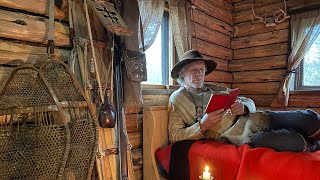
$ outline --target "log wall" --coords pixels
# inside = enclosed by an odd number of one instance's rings
[[[4,82],[13,68],[6,65],[35,64],[45,60],[47,56],[46,51],[48,13],[47,0],[31,0],[26,3],[22,0],[2,0],[0,3],[0,51],[2,55],[0,58],[0,85]],[[217,0],[206,1],[202,0],[193,2],[196,8],[192,10],[192,24],[193,48],[197,49],[208,58],[214,58],[218,65],[216,71],[206,77],[206,81],[213,82],[229,87],[232,80],[232,74],[228,72],[228,61],[232,60],[231,39],[233,35],[233,27],[232,12],[233,8],[231,1]],[[126,119],[129,141],[132,146],[133,163],[135,172],[136,179],[142,179],[142,107],[128,107],[126,110]],[[55,57],[56,58],[66,62],[69,58],[70,48],[68,18],[68,12],[55,8],[55,38],[56,42]],[[151,87],[144,89],[143,101],[144,100],[143,106],[164,105],[168,105],[168,99],[172,90],[165,90],[166,87]],[[104,52],[105,46],[100,42],[105,42],[103,28],[96,18],[92,18],[92,24],[94,40],[103,46],[97,47],[100,52]],[[156,88],[156,92],[149,91]]]
[[[206,81],[234,88],[240,88],[242,94],[254,100],[260,109],[270,109],[270,105],[279,86],[281,78],[280,74],[286,71],[286,59],[288,54],[289,20],[283,22],[274,27],[266,27],[262,24],[255,24],[251,22],[251,10],[252,0],[191,0],[195,8],[191,10],[192,48],[200,51],[206,58],[213,59],[218,63],[217,69],[206,77]],[[0,0],[0,84],[7,78],[12,68],[6,65],[36,64],[46,58],[47,23],[48,19],[47,0],[28,0],[28,4],[23,0]],[[136,179],[142,179],[142,143],[143,139],[142,132],[142,106],[167,105],[170,94],[176,87],[170,88],[163,86],[143,86],[143,98],[144,102],[141,107],[127,107],[126,112],[126,121],[129,140],[132,146],[133,165]],[[55,8],[55,15],[56,20],[55,25],[56,29],[55,33],[56,43],[55,57],[63,61],[68,61],[70,49],[68,22],[67,12]],[[320,113],[320,93],[305,94],[297,93],[290,96],[288,109],[312,108]],[[283,0],[255,0],[255,14],[266,12],[267,16],[273,16],[273,12],[279,12],[279,8],[283,8]],[[103,26],[93,17],[93,33],[95,42],[105,42]],[[298,0],[288,0],[287,9],[303,6],[304,1]],[[103,52],[106,46],[98,46],[99,51]]]
[[[253,23],[251,19],[252,10],[251,9],[253,4],[255,13],[255,14],[263,17],[265,11],[267,17],[273,17],[274,12],[277,16],[280,12],[279,8],[284,9],[284,5],[283,0],[258,0],[254,1],[248,0],[233,0],[234,14],[233,12],[234,36],[231,40],[231,48],[233,52],[233,59],[229,62],[228,67],[233,76],[232,88],[240,88],[242,95],[252,98],[256,103],[259,109],[269,109],[272,102],[275,97],[279,85],[282,78],[281,74],[286,72],[286,60],[288,55],[289,31],[289,19],[272,27],[265,27],[265,25],[261,23]],[[290,96],[288,109],[301,109],[310,108],[319,112],[319,105],[320,93],[314,93],[310,94],[304,93],[292,93]],[[303,6],[310,2],[299,0],[287,0],[287,10],[291,10]]]
[[[233,55],[231,48],[231,38],[233,35],[233,24],[232,15],[233,7],[231,1],[221,0],[191,0],[195,8],[191,10],[191,22],[192,44],[192,48],[197,50],[204,55],[205,58],[210,59],[214,59],[217,63],[217,67],[215,71],[205,77],[205,82],[212,82],[223,86],[230,87],[233,79],[232,75],[229,71],[228,66],[228,61],[232,60]],[[145,106],[164,106],[168,105],[169,98],[171,93],[179,87],[177,86],[172,86],[168,87],[159,85],[142,85],[143,103],[141,107],[131,107],[126,109],[127,115],[127,126],[129,139],[134,148],[133,153],[133,162],[135,169],[140,170],[136,172],[141,174],[142,159],[139,153],[143,152],[142,143],[143,138],[142,133],[142,107]]]
[[[48,32],[47,29],[48,15],[47,0],[31,0],[29,4],[22,0],[0,0],[0,50],[1,54],[0,61],[0,84],[2,85],[9,75],[10,71],[14,68],[6,66],[11,65],[34,64],[46,60],[47,56],[46,49],[46,45]],[[68,22],[65,20],[67,13],[55,8],[55,17],[57,21],[55,23],[55,38],[56,42],[55,57],[64,61],[67,61],[70,52],[69,47],[70,46],[69,37]]]
[[[228,61],[232,60],[233,56],[231,45],[231,39],[233,35],[233,15],[232,17],[233,7],[231,1],[217,0],[191,0],[194,8],[191,9],[191,18],[192,48],[196,49],[208,59],[214,59],[217,63],[217,67],[215,71],[205,77],[205,82],[220,83],[224,83],[227,87],[232,81],[232,75],[229,71],[228,66]]]

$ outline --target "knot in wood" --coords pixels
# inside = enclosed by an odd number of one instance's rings
[[[28,24],[24,21],[22,20],[14,20],[16,21],[11,21],[17,24],[23,25],[24,26]]]

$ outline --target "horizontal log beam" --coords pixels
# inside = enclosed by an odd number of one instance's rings
[[[234,12],[238,12],[247,10],[251,10],[253,4],[254,6],[254,8],[263,7],[267,6],[268,5],[275,4],[280,2],[284,3],[283,2],[282,0],[254,0],[256,1],[248,0],[243,0],[234,4]]]
[[[282,2],[278,2],[280,3],[271,4],[266,6],[260,7],[254,9],[256,15],[263,17],[266,12],[266,17],[273,17],[274,14],[278,15],[282,13],[279,9],[279,8],[284,9],[284,3]],[[251,9],[243,11],[236,13],[234,13],[234,23],[237,24],[243,22],[251,21],[252,11]],[[289,0],[291,1],[287,1],[287,10],[289,10],[295,7],[303,5],[303,1],[299,0]]]
[[[290,8],[289,14],[294,14],[307,11],[317,9],[319,9],[320,5],[320,4],[319,0],[303,0],[304,4],[300,6],[297,6],[291,9]]]
[[[30,12],[44,15],[48,16],[48,0],[28,0],[27,2],[24,0],[1,0],[0,2],[0,6],[6,7],[14,9],[22,10]],[[63,11],[58,8],[55,5],[55,12],[54,12],[56,20],[57,19],[66,19],[68,18],[67,13],[66,11]]]
[[[286,69],[277,69],[273,70],[267,70],[253,71],[235,72],[233,74],[234,80],[233,78],[233,83],[253,82],[264,82],[277,81],[281,81],[283,78],[282,74],[286,72]]]
[[[147,84],[141,84],[141,88],[144,89],[167,89],[166,85],[161,85]]]
[[[205,41],[193,38],[192,39],[192,48],[195,49],[196,49],[202,54],[222,59],[231,60],[233,55],[232,52],[232,50],[224,47],[213,44],[210,43]]]
[[[231,41],[230,37],[226,35],[201,25],[197,23],[192,23],[192,37],[216,44],[230,49]]]
[[[253,58],[264,57],[282,55],[287,55],[288,49],[288,44],[286,43],[278,43],[280,44],[276,44],[261,46],[249,48],[239,49],[234,50],[234,59],[244,59]]]
[[[284,30],[275,31],[264,33],[248,36],[236,38],[232,39],[231,46],[232,49],[246,48],[250,47],[266,45],[273,44],[277,43],[288,42],[289,31],[288,29],[284,29]]]
[[[286,20],[281,23],[280,23],[275,26],[266,27],[263,23],[256,23],[248,22],[237,24],[234,27],[234,37],[239,37],[251,35],[263,33],[267,32],[271,32],[289,28],[289,21],[287,18]]]
[[[178,85],[168,85],[167,87],[163,85],[147,85],[146,87],[144,83],[142,86],[142,94],[145,95],[168,95],[172,94],[175,90],[179,89],[180,86]],[[153,87],[155,88],[152,88]],[[161,88],[158,88],[159,87]],[[165,88],[162,88],[163,87]]]
[[[320,96],[317,94],[306,94],[302,95],[298,94],[291,94],[290,93],[289,98],[288,106],[295,107],[306,107],[304,108],[313,107],[320,107]]]
[[[233,11],[233,7],[231,3],[225,0],[207,0],[205,1],[208,5],[209,4],[212,6],[224,9],[225,10],[231,12]],[[196,0],[192,0],[190,1],[194,4],[197,3]]]
[[[143,115],[141,114],[126,114],[125,117],[126,121],[126,125],[127,131],[128,133],[135,132],[142,132],[142,123]]]
[[[228,71],[228,63],[229,61],[224,59],[216,58],[211,57],[211,56],[204,55],[202,56],[206,59],[215,61],[217,64],[217,66],[215,70],[226,71]]]
[[[256,106],[266,106],[266,107],[270,106],[273,101],[275,97],[275,95],[245,95],[245,97],[252,99],[255,103]]]
[[[232,84],[232,88],[238,88],[240,89],[240,93],[241,95],[254,94],[267,94],[272,95],[276,94],[277,91],[279,87],[280,83],[281,82],[270,82],[266,83],[240,83]]]
[[[233,78],[232,73],[220,71],[213,71],[213,72],[205,76],[205,81],[215,82],[230,83],[232,82]]]
[[[46,47],[41,46],[37,46],[26,44],[19,42],[15,42],[11,41],[3,40],[0,39],[0,64],[18,65],[27,64],[33,64],[41,62],[47,61],[48,56],[46,51],[47,51]],[[70,55],[70,51],[68,50],[60,49],[56,48],[55,51],[54,58],[63,61],[67,61]]]
[[[131,133],[128,133],[128,135],[129,143],[132,145],[132,149],[140,148],[142,145],[142,133],[140,132],[135,132]]]
[[[207,1],[194,1],[193,5],[198,9],[202,11],[203,11],[209,15],[226,23],[232,25],[233,23],[232,11],[228,11],[223,9],[218,6],[216,6]]]
[[[225,87],[230,88],[231,88],[231,84],[230,83],[226,83],[212,82],[206,81],[206,83],[211,84],[213,84]]]
[[[48,19],[41,17],[28,15],[20,13],[7,11],[3,10],[0,10],[0,37],[13,39],[36,43],[47,44],[48,34]],[[54,38],[56,46],[65,46],[65,47],[70,45],[69,36],[69,28],[61,23],[55,22]]]
[[[222,33],[231,37],[233,36],[233,26],[217,19],[213,17],[212,17],[204,12],[200,11],[196,9],[192,9],[191,12],[191,20],[200,24],[211,29]]]
[[[159,94],[164,95],[168,95],[172,94],[175,90],[176,89],[142,89],[142,94],[145,95],[161,95]]]
[[[143,106],[167,106],[169,101],[169,95],[143,95]]]
[[[287,57],[286,55],[282,55],[280,56],[274,56],[258,58],[247,59],[235,60],[229,61],[229,65],[228,63],[230,73],[231,72],[238,71],[259,70],[268,69],[273,69],[286,68],[286,63]]]

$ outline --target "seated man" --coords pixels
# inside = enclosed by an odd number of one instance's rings
[[[169,122],[168,126],[169,134],[169,139],[172,143],[177,141],[186,140],[196,140],[204,138],[211,139],[219,141],[223,140],[237,145],[241,145],[245,143],[251,143],[252,146],[257,147],[264,146],[273,148],[280,151],[290,150],[295,151],[304,151],[308,150],[313,151],[319,149],[319,143],[317,143],[317,137],[313,139],[311,145],[301,134],[314,137],[319,136],[320,121],[318,115],[314,112],[307,112],[317,119],[312,121],[308,126],[313,128],[292,127],[286,123],[278,125],[280,121],[272,121],[272,116],[275,119],[283,116],[283,113],[276,113],[265,111],[256,112],[254,102],[250,99],[243,97],[238,97],[229,110],[220,109],[209,113],[204,113],[205,109],[210,97],[213,93],[217,94],[230,91],[230,89],[216,85],[204,85],[204,76],[212,72],[216,68],[216,63],[212,60],[205,60],[199,52],[194,50],[190,50],[183,55],[181,59],[173,68],[171,72],[171,77],[177,80],[181,87],[170,96]],[[290,137],[288,146],[283,147],[282,143],[278,143],[281,138],[273,138],[275,137]],[[294,147],[289,146],[291,141],[297,141]],[[266,140],[271,137],[276,143],[271,143]],[[270,127],[280,131],[271,131]],[[309,132],[297,132],[296,129]]]

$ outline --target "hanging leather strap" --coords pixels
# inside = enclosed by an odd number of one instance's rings
[[[51,56],[54,52],[55,45],[54,40],[54,11],[55,1],[53,0],[49,0],[49,7],[48,9],[49,13],[48,30],[48,34],[47,49],[47,53],[49,57],[50,59],[51,57]]]

